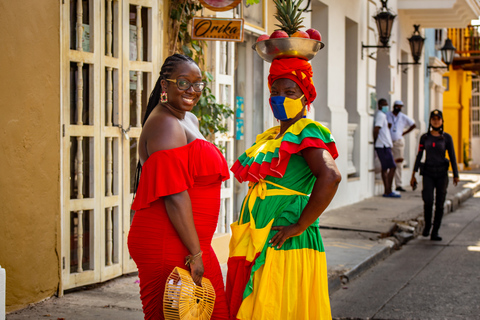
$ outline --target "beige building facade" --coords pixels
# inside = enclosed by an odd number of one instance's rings
[[[0,265],[7,270],[7,292],[6,299],[7,311],[17,309],[27,304],[52,296],[58,289],[61,269],[59,255],[61,236],[60,216],[61,212],[61,186],[60,182],[61,154],[61,146],[60,103],[61,99],[60,56],[60,1],[29,2],[23,1],[5,2],[0,3],[0,20],[2,45],[3,51],[0,55],[1,75],[1,124],[0,181],[0,195],[2,204],[0,230]]]

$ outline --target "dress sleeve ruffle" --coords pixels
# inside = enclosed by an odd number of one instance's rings
[[[194,181],[188,155],[188,145],[183,147],[167,150],[157,151],[151,155],[143,165],[138,187],[132,207],[132,210],[138,210],[149,207],[151,203],[161,197],[182,192],[193,186]]]
[[[338,154],[334,139],[329,129],[319,123],[309,119],[301,119],[291,126],[285,133],[282,139],[274,139],[279,128],[273,128],[258,136],[255,144],[239,157],[230,170],[232,171],[239,182],[247,181],[251,181],[255,182],[268,176],[279,178],[283,177],[291,155],[310,147],[317,148],[326,149],[334,159],[338,157]]]
[[[196,180],[201,182],[223,181],[229,178],[228,167],[224,158],[220,152],[215,146],[204,140],[198,139],[191,143],[181,147],[168,150],[157,151],[151,155],[143,165],[140,179],[134,201],[132,205],[132,210],[138,210],[150,207],[150,204],[162,197],[182,192],[189,189],[194,186]],[[207,176],[207,179],[201,179]]]

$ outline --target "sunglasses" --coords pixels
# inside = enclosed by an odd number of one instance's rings
[[[176,83],[178,89],[181,90],[188,90],[192,85],[195,92],[202,92],[204,89],[206,85],[206,83],[204,82],[200,82],[192,83],[187,80],[183,79],[175,79],[177,80],[171,79],[165,79],[170,82]]]

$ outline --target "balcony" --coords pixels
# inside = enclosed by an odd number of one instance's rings
[[[422,26],[422,28],[462,28],[469,24],[471,20],[476,19],[480,16],[480,0],[398,0],[398,13],[411,20],[412,24],[418,24]]]
[[[462,69],[472,71],[480,71],[480,26],[469,26],[466,28],[454,28],[448,29],[448,36],[452,41],[452,43],[456,49],[456,54],[452,65],[453,69]]]

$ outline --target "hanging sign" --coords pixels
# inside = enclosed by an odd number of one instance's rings
[[[228,41],[243,42],[243,32],[244,20],[240,18],[239,19],[225,18],[194,17],[192,24],[192,39],[197,40],[217,40]]]
[[[211,10],[216,11],[226,11],[234,8],[242,1],[240,0],[200,0],[200,3],[205,7]]]

